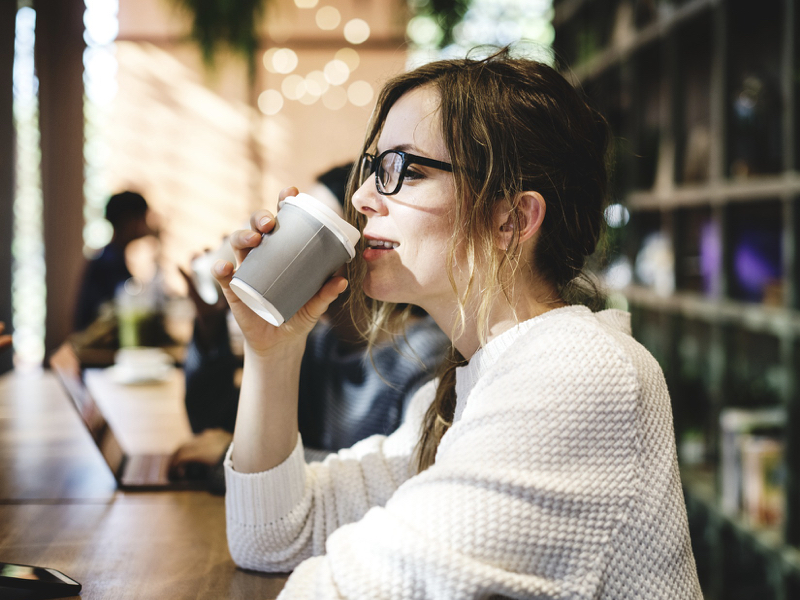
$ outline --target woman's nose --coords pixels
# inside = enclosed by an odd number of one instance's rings
[[[384,197],[377,191],[374,177],[367,177],[363,184],[355,191],[352,197],[352,201],[353,205],[358,212],[369,217],[378,214],[385,214],[386,208]]]

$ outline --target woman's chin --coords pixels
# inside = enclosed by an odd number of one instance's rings
[[[373,300],[400,304],[401,303],[409,303],[408,299],[398,292],[398,290],[393,286],[380,285],[375,282],[370,282],[368,277],[364,282],[363,286],[363,290],[366,295]]]

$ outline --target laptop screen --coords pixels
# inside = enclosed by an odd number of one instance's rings
[[[91,436],[115,477],[119,480],[122,475],[125,459],[125,454],[121,446],[95,401],[83,383],[77,357],[56,353],[51,360],[51,366],[56,372]]]

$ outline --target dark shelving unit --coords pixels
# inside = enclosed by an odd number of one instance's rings
[[[663,367],[671,391],[691,532],[704,593],[709,600],[800,598],[800,210],[800,44],[800,0],[612,0],[554,0],[555,53],[565,75],[583,89],[608,120],[615,135],[614,201],[624,206],[630,219],[613,233],[605,264],[627,263],[631,277],[616,297],[631,310],[634,334],[653,354]],[[721,501],[721,415],[728,409],[782,409],[787,417],[781,428],[783,515],[779,523],[753,525],[745,516],[724,510]],[[691,462],[681,453],[682,443],[695,440]]]

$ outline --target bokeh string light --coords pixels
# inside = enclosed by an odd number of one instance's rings
[[[287,74],[293,72],[297,67],[299,60],[297,54],[292,50],[288,48],[281,48],[276,50],[272,57],[272,67],[276,73]]]
[[[262,113],[266,115],[271,116],[278,114],[282,108],[284,103],[284,98],[282,94],[276,90],[268,89],[261,93],[258,98],[258,106]]]
[[[407,62],[409,69],[435,59],[464,56],[478,46],[486,45],[495,47],[512,45],[514,53],[553,63],[551,48],[554,37],[552,22],[552,0],[472,0],[464,17],[454,28],[452,34],[453,42],[441,48],[444,33],[427,0],[412,0],[412,10],[417,13],[408,23],[406,31],[411,47]],[[360,56],[357,50],[349,46],[340,49],[322,70],[329,88],[318,91],[312,80],[284,79],[280,86],[284,99],[310,104],[321,98],[324,106],[336,111],[349,103],[360,108],[369,105],[374,98],[374,90],[368,82],[350,80],[360,63]],[[319,6],[318,0],[294,0],[299,9],[316,9],[314,17],[318,28],[328,31],[336,29],[342,21],[341,13],[334,6]],[[345,22],[341,32],[345,41],[352,46],[364,43],[371,35],[370,25],[364,19],[354,18]],[[287,49],[270,49],[265,56],[265,66],[272,73],[293,73],[275,67],[274,57],[280,52]],[[271,103],[259,102],[263,114],[275,115],[286,105],[278,103],[274,94],[270,94]]]
[[[295,51],[289,48],[271,47],[262,56],[264,67],[272,75],[287,75],[274,87],[263,90],[258,98],[258,108],[265,116],[275,116],[285,108],[288,102],[297,102],[309,106],[320,100],[325,108],[335,111],[341,109],[348,104],[358,107],[365,107],[371,103],[375,93],[371,83],[362,80],[350,81],[361,62],[361,55],[352,46],[362,44],[370,38],[371,29],[367,21],[358,17],[345,21],[341,31],[344,41],[351,45],[339,48],[321,70],[313,70],[303,76],[299,57]],[[293,0],[298,9],[315,9],[314,20],[319,29],[325,31],[335,31],[342,23],[342,13],[336,8],[329,5],[320,6],[318,0]]]
[[[345,47],[338,50],[334,55],[334,59],[342,61],[347,65],[351,72],[355,71],[358,67],[360,63],[360,54],[355,50],[349,47]]]
[[[371,31],[368,23],[362,19],[357,18],[349,21],[344,25],[343,33],[345,38],[349,43],[357,45],[363,43],[369,38]]]
[[[324,6],[317,11],[315,19],[318,27],[323,30],[332,30],[338,27],[341,21],[341,15],[338,9],[332,6]]]

